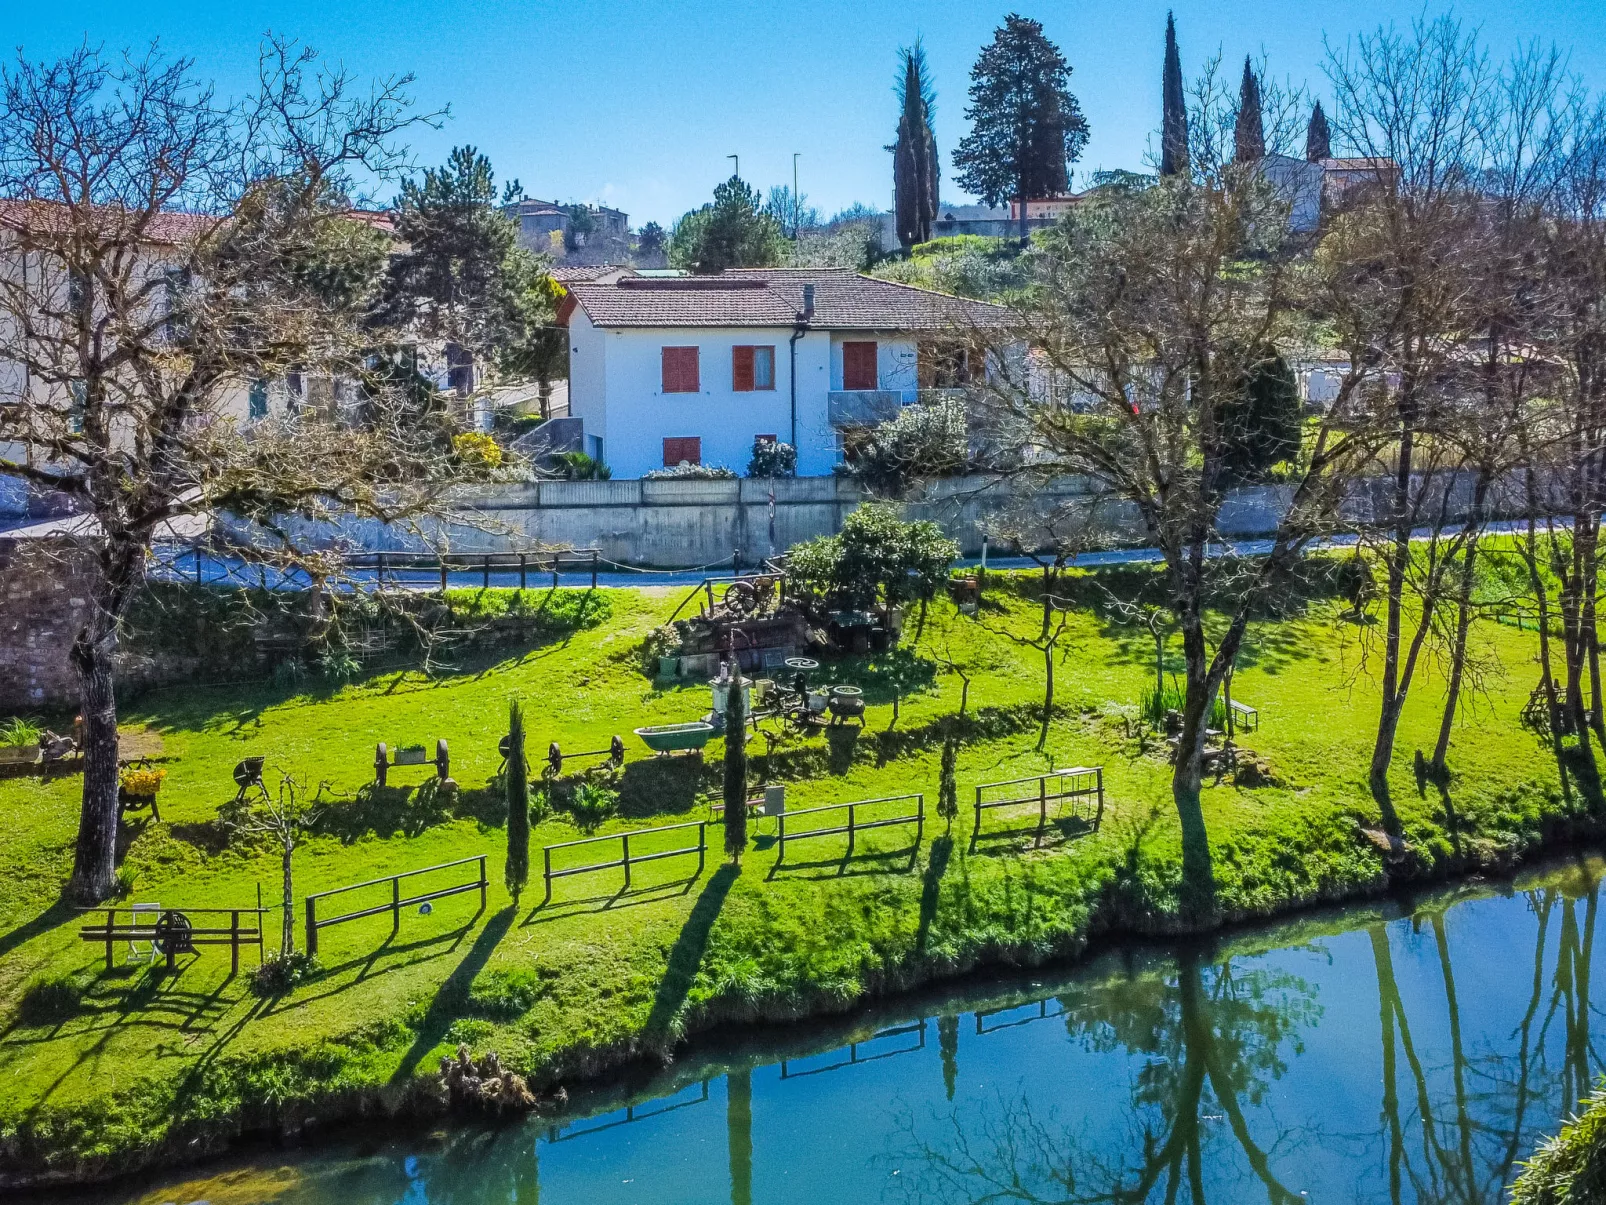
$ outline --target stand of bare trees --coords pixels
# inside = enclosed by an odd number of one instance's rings
[[[261,556],[301,560],[280,520],[346,513],[396,520],[435,509],[451,471],[440,432],[422,426],[400,397],[364,375],[368,350],[384,340],[372,324],[388,241],[352,214],[358,178],[383,180],[406,165],[397,138],[421,117],[411,112],[406,78],[361,87],[304,48],[276,41],[262,48],[258,89],[241,100],[223,102],[197,76],[191,63],[159,55],[114,61],[86,48],[54,63],[15,62],[0,84],[0,473],[70,496],[79,514],[56,545],[91,567],[90,616],[75,638],[71,657],[80,682],[85,766],[82,811],[70,895],[83,902],[112,893],[118,812],[117,709],[114,666],[122,618],[143,580],[151,545],[176,525],[198,526],[222,511],[262,525]],[[248,425],[248,393],[289,377],[337,382],[327,401]]]
[[[1360,614],[1364,671],[1377,682],[1379,713],[1368,779],[1387,833],[1402,836],[1388,788],[1400,718],[1426,663],[1439,665],[1446,688],[1436,742],[1421,771],[1445,782],[1454,729],[1486,670],[1473,622],[1483,608],[1538,612],[1541,646],[1538,710],[1564,771],[1599,802],[1598,743],[1606,749],[1596,616],[1606,443],[1606,108],[1567,76],[1556,53],[1531,47],[1496,65],[1461,23],[1446,17],[1362,36],[1329,53],[1332,140],[1349,159],[1322,171],[1319,223],[1296,222],[1296,197],[1255,159],[1228,158],[1203,137],[1188,172],[1107,184],[1034,244],[1015,339],[1029,354],[999,357],[985,405],[993,445],[1015,451],[1007,470],[1024,479],[1079,475],[1134,512],[1165,563],[1169,611],[1183,640],[1187,694],[1172,786],[1183,834],[1185,903],[1211,908],[1210,848],[1198,795],[1206,721],[1261,596],[1278,589],[1315,539],[1360,523],[1365,565],[1376,568],[1379,616]],[[1254,393],[1286,360],[1318,358],[1339,376],[1335,400],[1306,410],[1296,449],[1268,467]],[[1228,558],[1217,523],[1229,487],[1270,482],[1286,486],[1291,499],[1266,556]],[[1491,541],[1491,519],[1527,515],[1527,531]],[[1200,111],[1190,128],[1227,129],[1223,113]],[[1488,569],[1515,558],[1501,593]],[[1220,90],[1208,79],[1193,92],[1218,107]]]

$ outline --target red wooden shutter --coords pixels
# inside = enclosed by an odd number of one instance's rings
[[[665,437],[663,441],[663,459],[664,467],[673,468],[684,461],[693,464],[700,464],[700,437]]]
[[[666,393],[694,393],[700,391],[698,347],[663,347],[661,351],[662,359],[662,391]]]
[[[843,390],[874,390],[878,388],[877,358],[877,342],[844,342],[842,346],[843,358]]]
[[[755,387],[754,370],[755,348],[751,346],[734,346],[732,356],[732,391],[742,392],[753,391]]]

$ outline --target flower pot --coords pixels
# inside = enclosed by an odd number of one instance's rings
[[[658,678],[671,678],[679,676],[679,656],[658,656]]]
[[[427,762],[426,750],[420,747],[411,749],[397,749],[394,756],[394,765],[401,766],[421,765]]]

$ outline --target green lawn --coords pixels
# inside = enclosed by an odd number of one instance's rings
[[[491,784],[510,695],[524,699],[533,764],[553,739],[566,749],[599,748],[617,731],[629,747],[621,813],[602,832],[703,819],[718,788],[719,741],[705,763],[648,759],[631,728],[695,718],[708,708],[707,686],[657,687],[639,672],[638,645],[685,591],[615,591],[607,623],[477,670],[431,680],[398,672],[323,694],[259,686],[163,689],[124,709],[127,721],[160,729],[168,757],[162,823],[135,824],[125,863],[138,875],[129,900],[196,907],[278,902],[277,855],[227,847],[214,821],[238,759],[254,754],[340,796],[295,860],[299,894],[485,853],[494,883],[483,915],[474,892],[438,901],[431,915],[378,916],[321,934],[323,975],[284,998],[262,1001],[228,973],[227,951],[209,950],[170,977],[140,968],[102,972],[103,949],[78,940],[78,919],[55,902],[70,863],[79,781],[0,781],[0,1170],[7,1176],[124,1170],[165,1143],[198,1153],[241,1126],[282,1125],[417,1098],[424,1077],[456,1042],[495,1049],[544,1088],[728,1019],[798,1016],[982,964],[1070,956],[1103,930],[1173,928],[1178,852],[1168,766],[1157,742],[1131,739],[1117,707],[1134,703],[1153,670],[1148,634],[1077,612],[1058,673],[1060,707],[1042,754],[1035,751],[1042,656],[999,633],[1033,630],[1033,602],[1000,588],[984,628],[937,602],[917,647],[912,622],[899,657],[848,661],[831,676],[866,686],[866,729],[750,746],[752,777],[787,781],[789,809],[925,791],[925,842],[911,855],[907,829],[877,829],[845,864],[841,837],[798,843],[777,867],[771,821],[757,821],[739,874],[718,854],[723,831],[711,824],[706,871],[694,880],[695,856],[644,865],[623,896],[616,871],[559,880],[552,905],[541,907],[540,846],[581,835],[561,814],[533,832],[533,886],[516,909],[501,886],[503,830]],[[1242,740],[1271,765],[1275,786],[1208,786],[1205,801],[1223,913],[1238,918],[1380,888],[1385,868],[1356,825],[1376,819],[1364,782],[1377,697],[1359,662],[1366,632],[1317,603],[1307,615],[1252,627],[1234,693],[1261,709],[1262,729]],[[1417,792],[1409,755],[1435,738],[1443,685],[1430,669],[1418,684],[1402,725],[1394,791],[1421,874],[1508,862],[1533,848],[1565,808],[1547,750],[1515,721],[1535,678],[1533,634],[1482,622],[1476,632],[1485,688],[1452,745],[1450,793]],[[1108,802],[1102,830],[1034,848],[1026,837],[969,839],[973,785],[1075,765],[1103,765]],[[432,743],[447,738],[461,795],[453,814],[438,814],[406,790],[360,799],[376,740]],[[958,730],[960,817],[949,840],[935,814],[941,731]],[[38,985],[68,977],[83,992],[78,1008],[57,1005]],[[954,659],[972,676],[967,719],[956,721],[962,681],[937,662]],[[900,675],[911,686],[893,730],[890,682]],[[428,773],[416,768],[392,779],[411,787]],[[389,898],[383,889],[353,898],[359,906]]]

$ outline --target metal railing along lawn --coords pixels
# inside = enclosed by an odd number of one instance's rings
[[[705,868],[707,821],[694,821],[551,844],[543,847],[543,877],[545,885],[543,904],[551,903],[553,879],[622,867],[624,874],[624,889],[631,887],[631,870],[634,865],[695,853],[699,859],[695,877],[700,877]],[[552,851],[592,845],[612,841],[621,842],[621,857],[607,861],[554,869],[552,865]],[[687,828],[697,828],[697,845],[631,854],[630,840]]]
[[[919,846],[923,838],[924,810],[923,792],[783,812],[779,815],[778,850],[777,866],[784,861],[787,843],[835,834],[847,834],[847,857],[853,857],[856,835],[860,832],[886,827],[912,823],[916,825],[915,846]],[[915,800],[915,811],[911,814],[865,820],[858,819],[858,810],[876,805],[906,801]],[[788,823],[800,817],[846,811],[847,823],[788,832]]]
[[[978,785],[975,789],[975,822],[972,834],[972,844],[981,835],[983,811],[1032,803],[1039,807],[1035,844],[1040,847],[1048,824],[1048,803],[1069,801],[1074,815],[1098,829],[1105,805],[1102,767],[1076,767],[1043,775]],[[985,792],[1012,789],[1008,798],[987,798]],[[1083,802],[1090,799],[1097,800],[1091,816],[1082,814]],[[1012,793],[1027,784],[1035,784],[1035,791],[1023,794]]]
[[[475,890],[479,892],[481,913],[486,909],[488,880],[486,870],[487,855],[482,854],[312,894],[305,897],[305,915],[306,947],[309,954],[317,954],[319,931],[340,924],[388,912],[393,915],[392,934],[398,932],[401,909]],[[391,887],[391,899],[387,902],[331,917],[320,918],[317,914],[319,901],[334,896],[386,884]],[[478,875],[471,881],[425,892],[404,898],[401,893],[401,881],[472,863],[477,865]]]

